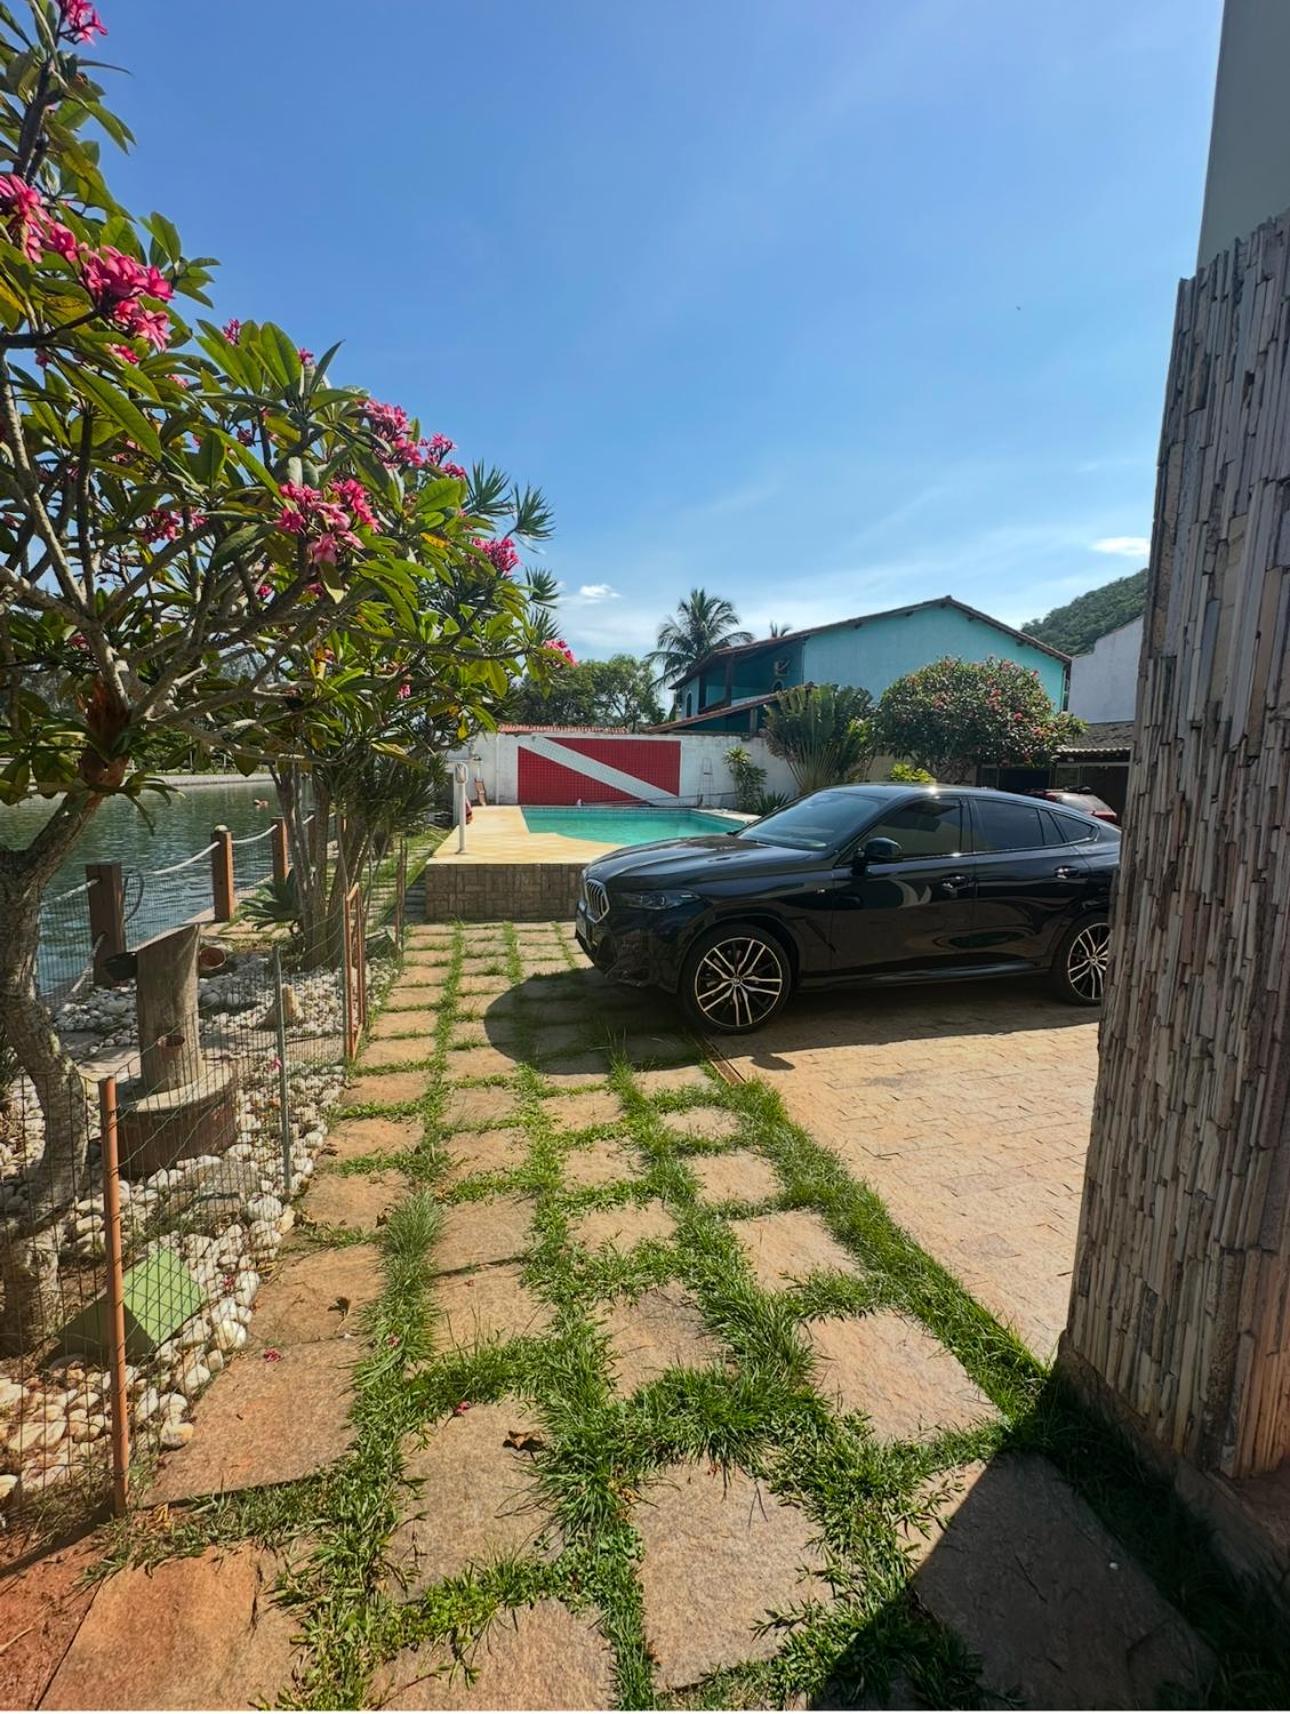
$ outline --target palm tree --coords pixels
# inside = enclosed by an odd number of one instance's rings
[[[793,626],[787,623],[772,622],[768,629],[768,637],[774,639],[788,635],[792,632]]]
[[[739,615],[732,603],[718,596],[711,596],[702,588],[695,588],[678,605],[676,612],[660,625],[657,635],[657,648],[647,657],[658,669],[658,682],[671,682],[682,677],[701,659],[715,649],[747,643],[753,640],[750,632],[738,628]]]

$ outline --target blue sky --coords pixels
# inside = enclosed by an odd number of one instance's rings
[[[102,54],[130,68],[110,97],[138,133],[137,151],[112,177],[126,205],[169,213],[193,252],[219,256],[219,315],[278,319],[313,349],[345,339],[338,372],[548,491],[559,525],[545,560],[564,582],[563,627],[579,653],[648,646],[659,618],[696,582],[731,597],[755,630],[772,620],[800,625],[950,592],[1015,624],[1143,562],[1176,281],[1194,269],[1220,0],[774,0],[544,0],[413,7],[388,0],[228,0],[216,10],[160,0],[100,0],[110,33]]]

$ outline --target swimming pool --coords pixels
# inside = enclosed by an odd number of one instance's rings
[[[527,829],[534,833],[553,833],[606,845],[625,846],[684,837],[733,832],[741,823],[733,818],[690,809],[639,809],[628,806],[605,806],[590,808],[522,808]]]

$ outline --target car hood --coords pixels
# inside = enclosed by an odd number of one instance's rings
[[[625,848],[594,860],[586,872],[600,882],[627,880],[643,889],[718,881],[726,877],[770,874],[797,867],[810,855],[799,850],[720,835],[663,841]]]

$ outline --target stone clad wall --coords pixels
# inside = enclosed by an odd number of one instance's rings
[[[459,863],[443,861],[428,863],[425,873],[425,920],[502,921],[508,920],[527,921],[573,919],[584,863]]]
[[[1232,1478],[1273,1471],[1290,1452],[1290,730],[1290,214],[1225,252],[1181,288],[1165,407],[1137,718],[1097,1095],[1064,1360],[1073,1374],[1104,1390],[1163,1452]]]

